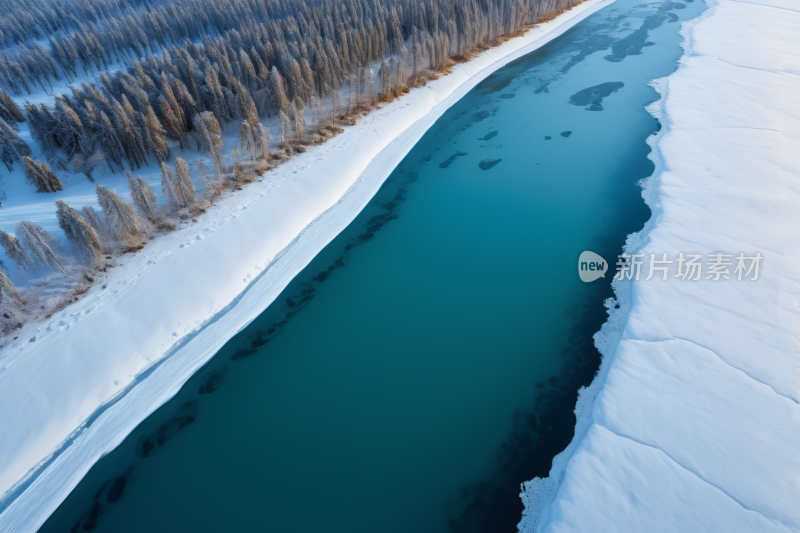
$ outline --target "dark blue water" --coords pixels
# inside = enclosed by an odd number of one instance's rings
[[[658,97],[646,82],[672,72],[681,53],[677,21],[694,17],[704,8],[700,2],[637,2],[618,0],[543,48],[494,73],[449,110],[407,156],[366,209],[290,285],[256,321],[234,339],[168,403],[139,426],[118,449],[98,463],[44,526],[42,531],[169,532],[179,531],[374,532],[514,531],[520,515],[519,482],[548,474],[552,458],[572,439],[576,390],[590,382],[600,363],[591,339],[606,317],[603,300],[612,296],[608,279],[582,284],[575,269],[580,252],[591,249],[613,263],[629,233],[639,230],[650,215],[636,183],[653,172],[645,139],[660,127],[643,109]]]

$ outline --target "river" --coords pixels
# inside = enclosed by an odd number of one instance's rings
[[[491,75],[444,114],[401,163],[365,210],[298,275],[271,307],[232,340],[166,404],[141,424],[115,451],[97,463],[40,531],[164,532],[220,531],[436,533],[514,531],[520,516],[519,483],[548,474],[552,459],[572,438],[577,388],[589,384],[601,361],[591,339],[605,319],[614,265],[627,235],[640,229],[650,215],[637,182],[653,173],[646,139],[660,128],[644,107],[658,98],[648,81],[673,73],[681,53],[678,22],[697,16],[706,6],[700,1],[652,2],[617,0],[553,41]],[[612,265],[609,275],[591,283],[582,283],[577,274],[578,255],[585,250],[596,252]]]

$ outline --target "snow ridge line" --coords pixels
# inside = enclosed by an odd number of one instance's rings
[[[787,10],[789,11],[798,12],[799,10],[792,9],[785,7],[774,6],[765,4],[761,4],[754,2],[748,2],[744,0],[729,0],[735,2],[748,4],[763,7],[767,7],[777,9]]]
[[[599,422],[594,422],[594,424],[608,431],[618,437],[629,441],[637,445],[649,448],[661,453],[674,464],[684,471],[695,477],[707,485],[719,491],[743,509],[757,514],[761,516],[765,519],[777,525],[783,526],[788,531],[799,531],[776,519],[772,518],[757,510],[748,507],[734,497],[723,489],[706,479],[701,475],[682,464],[664,450],[656,446],[638,440],[629,436],[622,434]]]
[[[781,70],[767,69],[743,65],[736,64],[718,57],[708,56],[698,54],[693,57],[713,57],[713,59],[737,68],[756,70],[766,72],[777,74],[784,74],[796,76],[800,75],[800,73],[792,71],[785,70]],[[738,1],[739,3],[743,3],[753,5],[762,5],[749,2],[743,2],[740,0],[729,0],[732,1]],[[766,7],[772,7],[770,6],[763,6]],[[793,10],[789,10],[792,11],[797,11]]]
[[[694,341],[682,338],[655,339],[651,340],[647,339],[638,339],[628,338],[624,340],[634,343],[638,342],[655,343],[680,342],[685,342],[698,347],[712,354],[721,362],[732,369],[740,373],[751,380],[770,389],[776,395],[792,402],[797,405],[800,405],[800,401],[777,391],[774,387],[752,376],[743,370],[735,366],[724,359],[715,351]]]
[[[30,431],[18,439],[0,433],[0,469],[25,467],[26,484],[14,483],[13,495],[1,484],[0,489],[7,491],[0,512],[0,531],[36,531],[99,458],[113,450],[138,423],[175,395],[181,386],[233,336],[263,312],[298,272],[361,211],[394,168],[443,113],[484,78],[502,66],[544,45],[613,0],[589,0],[550,22],[538,26],[524,36],[504,43],[455,68],[454,72],[373,113],[331,143],[333,148],[309,151],[275,175],[291,193],[304,199],[310,182],[301,170],[311,167],[305,175],[321,176],[310,189],[324,188],[322,194],[336,191],[336,197],[294,233],[290,241],[267,258],[267,251],[242,255],[246,261],[258,258],[255,269],[246,265],[238,270],[248,270],[244,288],[239,288],[223,308],[216,308],[202,323],[189,317],[151,333],[170,339],[167,348],[133,378],[135,385],[109,406],[107,397],[83,419],[94,421],[80,431],[69,427],[70,444],[62,437],[51,445],[52,434],[70,422],[59,420],[47,434],[37,426],[33,442],[42,453],[30,464]],[[249,230],[244,236],[261,236],[264,232],[253,226],[270,216],[264,208],[285,208],[262,201],[246,211],[238,198],[225,205],[234,207],[217,226],[220,231],[217,240],[231,237],[233,231]],[[208,250],[208,238],[193,242],[193,232],[178,232],[166,237],[181,245],[168,250],[165,262],[172,270]],[[64,336],[80,335],[73,344],[98,350],[98,340],[79,337],[86,324],[61,327],[58,315],[50,320],[58,331],[60,347],[65,345]],[[34,343],[23,345],[27,355],[0,374],[6,381],[33,354],[57,342],[52,333]],[[0,414],[1,423],[25,416],[34,393],[27,391],[18,413]],[[131,289],[114,296],[111,286],[101,301],[113,310],[117,298],[130,300]],[[90,313],[82,322],[100,323],[107,313]],[[341,178],[349,175],[346,187],[341,191],[329,182]],[[353,158],[353,150],[369,150],[368,160]],[[333,171],[328,175],[317,165],[323,160]],[[308,207],[307,211],[316,209],[320,202],[316,196]],[[123,288],[133,280],[126,277],[119,282]],[[138,346],[135,353],[121,355],[143,357]],[[165,267],[160,262],[154,270],[162,273]],[[39,457],[49,455],[43,468]],[[51,410],[64,409],[63,405],[54,405]],[[153,285],[153,290],[164,290],[163,286]],[[50,451],[61,447],[60,454]],[[144,274],[153,278],[155,271]]]

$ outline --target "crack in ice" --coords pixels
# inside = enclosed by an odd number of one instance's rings
[[[683,341],[694,345],[711,353],[723,363],[729,367],[741,373],[748,378],[768,388],[775,394],[792,402],[797,405],[800,405],[800,401],[797,400],[778,391],[771,385],[754,377],[743,370],[735,366],[723,358],[715,351],[694,341],[682,338],[670,338],[666,339],[659,339],[655,340],[641,339],[627,339],[636,342],[641,342],[660,343],[674,341]]]
[[[740,65],[719,57],[706,54],[701,54],[693,53],[691,57],[707,57],[715,59],[719,61],[727,64],[731,66],[739,68],[755,70],[765,72],[777,74],[786,74],[796,76],[800,75],[800,73],[792,71],[786,70],[778,70],[761,68],[743,65]],[[733,1],[740,1],[738,0],[730,0]]]
[[[791,11],[794,12],[800,12],[800,10],[766,4],[762,4],[754,2],[748,2],[744,0],[730,0],[730,1],[758,6],[771,8]]]
[[[692,475],[706,484],[718,490],[743,509],[757,514],[761,516],[766,520],[784,527],[789,531],[797,531],[797,529],[784,523],[779,520],[768,516],[760,511],[749,507],[722,488],[692,470],[681,463],[664,450],[654,445],[646,443],[629,436],[621,434],[607,426],[596,421],[592,422],[605,429],[620,438],[622,438],[639,445],[653,449],[661,453],[677,466]]]

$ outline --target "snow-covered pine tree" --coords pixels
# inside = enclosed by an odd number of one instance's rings
[[[213,203],[221,195],[219,182],[215,183],[212,182],[209,176],[205,165],[202,159],[198,159],[195,164],[198,170],[201,181],[202,181],[206,191],[206,195],[209,201]]]
[[[302,101],[299,97],[295,97],[293,108],[295,131],[295,139],[299,142],[305,142],[305,129],[306,131],[305,121],[303,113],[304,105]]]
[[[182,132],[186,130],[187,122],[186,118],[175,96],[169,79],[165,73],[161,72],[160,78],[161,84],[161,92],[165,101],[166,101],[172,112],[177,123],[176,126]]]
[[[285,147],[289,139],[291,130],[291,121],[284,111],[279,111],[280,121],[280,143],[281,147]]]
[[[240,125],[238,136],[240,140],[240,144],[243,151],[250,157],[252,157],[255,149],[255,142],[253,136],[253,132],[249,124],[246,120],[243,120]]]
[[[18,136],[16,132],[7,122],[0,118],[0,152],[2,152],[2,159],[4,162],[17,160],[22,157],[31,155],[31,150],[27,143]],[[11,165],[7,162],[7,166],[10,172],[12,169]]]
[[[183,199],[175,189],[175,179],[171,169],[167,165],[160,161],[159,165],[162,175],[161,183],[162,189],[162,195],[168,204],[178,209],[185,207],[185,203]]]
[[[63,189],[63,185],[59,178],[55,175],[47,164],[33,161],[30,157],[24,156],[23,158],[24,170],[27,181],[33,184],[37,188],[37,192],[55,192]]]
[[[159,161],[163,161],[169,159],[169,149],[166,140],[166,132],[154,112],[151,106],[148,105],[145,111],[144,120],[149,136],[152,141],[155,156]]]
[[[222,150],[223,144],[220,125],[212,112],[204,112],[196,115],[193,120],[194,126],[201,138],[204,145],[208,150],[214,162],[215,171],[220,179],[224,176],[225,172],[222,155]]]
[[[93,266],[98,266],[101,262],[101,255],[103,247],[99,236],[89,223],[85,220],[72,208],[66,204],[62,199],[56,200],[57,212],[57,217],[60,227],[69,241],[70,240],[86,261],[88,263]]]
[[[166,99],[160,98],[158,101],[159,109],[161,117],[161,122],[168,137],[179,142],[179,146],[183,151],[183,144],[185,137],[185,131],[182,125],[180,118],[176,115]]]
[[[283,79],[276,67],[273,66],[269,77],[268,84],[270,102],[272,113],[277,113],[285,109],[289,105],[289,101],[286,95],[286,91]]]
[[[176,189],[180,189],[182,195],[186,203],[186,207],[194,207],[196,203],[196,196],[193,183],[190,177],[190,170],[186,161],[180,158],[176,158],[176,172],[175,176],[176,182]]]
[[[19,123],[25,122],[25,118],[21,111],[13,99],[0,87],[0,106],[2,106],[7,114],[15,121]]]
[[[378,73],[380,79],[381,89],[381,97],[386,98],[389,96],[391,89],[390,71],[388,65],[382,61]]]
[[[2,104],[0,101],[0,120],[4,121],[15,133],[20,131],[19,125],[18,127],[17,122],[12,115]]]
[[[269,132],[266,126],[260,123],[259,123],[256,128],[252,131],[255,145],[256,157],[261,159],[268,160],[271,156]]]
[[[7,292],[8,293],[11,294],[18,303],[22,305],[26,303],[20,296],[17,291],[14,285],[3,270],[0,268],[0,303]]]
[[[240,113],[243,119],[252,127],[258,124],[259,118],[256,106],[250,93],[244,85],[237,80],[233,80],[233,85],[239,105]]]
[[[15,233],[31,257],[40,264],[47,266],[54,271],[54,265],[60,267],[67,276],[68,274],[57,258],[50,246],[56,244],[58,241],[39,225],[28,221],[20,221],[15,226]]]
[[[84,206],[81,211],[80,216],[89,223],[98,235],[103,246],[103,253],[109,253],[113,249],[117,240],[113,234],[105,221],[101,219],[99,215],[92,206]]]
[[[109,227],[116,238],[129,244],[142,237],[146,230],[144,222],[135,212],[132,206],[123,200],[117,193],[103,185],[97,185],[96,190],[98,201],[102,209]]]
[[[242,163],[240,155],[238,148],[234,146],[231,151],[231,158],[235,180],[242,184],[245,180],[245,177]]]
[[[129,171],[127,174],[129,188],[134,205],[154,224],[161,215],[160,211],[157,205],[157,195],[143,178],[139,177],[134,177]]]
[[[369,103],[370,104],[374,104],[374,75],[370,67],[366,67],[364,70],[364,75],[365,95]]]
[[[23,248],[18,239],[14,236],[0,229],[0,245],[2,245],[7,257],[15,261],[19,268],[29,269],[30,267],[35,266],[35,262]]]

